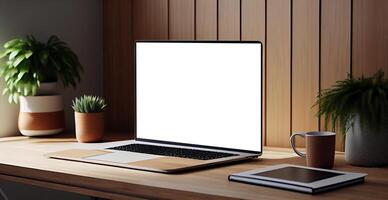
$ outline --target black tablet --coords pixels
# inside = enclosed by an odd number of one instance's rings
[[[229,180],[273,187],[309,193],[317,193],[353,184],[357,183],[364,182],[364,178],[367,174],[347,172],[323,169],[292,165],[283,164],[264,168],[233,174],[229,176]]]

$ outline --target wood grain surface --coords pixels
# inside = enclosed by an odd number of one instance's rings
[[[316,116],[317,108],[313,107],[319,90],[319,28],[319,0],[294,0],[292,8],[293,9],[292,26],[292,86],[292,122],[291,127],[292,133],[305,132],[319,129],[319,120]],[[304,146],[304,141],[300,141],[298,136],[297,139],[297,146]]]
[[[284,163],[304,165],[305,161],[292,153],[290,149],[265,147],[263,156],[256,160],[218,167],[176,175],[168,175],[106,166],[52,159],[48,158],[44,155],[51,152],[75,148],[90,148],[91,144],[79,144],[72,135],[64,137],[60,135],[52,138],[44,138],[12,137],[0,139],[0,179],[54,189],[61,190],[110,199],[131,199],[135,198],[156,199],[261,199],[294,199],[298,200],[307,199],[385,199],[388,195],[388,168],[365,168],[350,166],[346,164],[342,153],[337,153],[334,169],[354,172],[367,173],[366,183],[316,195],[305,194],[265,187],[255,186],[227,181],[228,174]]]
[[[131,23],[131,6],[130,1],[126,0],[115,0],[117,1],[103,0],[103,43],[104,83],[104,96],[109,106],[106,111],[106,126],[109,131],[129,131],[133,132],[134,122],[133,114],[134,96],[133,72],[132,57],[132,42],[131,38],[132,34]]]
[[[218,39],[221,40],[240,40],[240,0],[218,0]]]
[[[363,75],[368,76],[372,75],[380,69],[388,73],[388,59],[387,55],[388,49],[388,25],[387,21],[388,15],[388,1],[384,0],[353,0],[353,38],[352,45],[353,43],[352,68],[352,72],[355,77],[359,77]]]
[[[168,0],[132,0],[132,20],[133,40],[167,40],[169,35],[168,24]]]
[[[286,147],[290,146],[289,140],[291,129],[290,125],[291,123],[291,68],[290,64],[291,58],[291,23],[290,19],[291,13],[291,0],[272,0],[267,2],[267,66],[266,65],[267,73],[267,84],[266,113],[267,131],[266,144],[272,146]]]
[[[321,4],[321,70],[320,74],[321,86],[321,90],[329,89],[334,85],[336,81],[344,79],[347,77],[347,73],[350,73],[351,65],[350,59],[351,59],[350,53],[351,41],[350,42],[351,30],[351,0],[322,0]],[[344,139],[342,134],[337,129],[336,142],[336,150],[340,151],[344,151]],[[329,130],[332,131],[330,123],[327,129],[325,129],[325,125],[322,117],[320,124],[321,130]]]
[[[169,3],[169,39],[180,40],[195,40],[195,12],[194,14],[195,0],[170,0]]]
[[[218,11],[217,4],[218,0],[196,0],[196,39],[199,40],[217,40],[217,36],[218,32],[217,31],[218,27],[217,26],[218,22],[217,9]]]

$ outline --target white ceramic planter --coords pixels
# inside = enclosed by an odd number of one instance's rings
[[[25,97],[21,96],[19,100],[20,108],[18,126],[21,133],[26,136],[39,136],[56,134],[61,132],[65,129],[64,117],[63,100],[62,95],[49,95],[45,96],[27,96]]]
[[[383,123],[378,131],[369,127],[365,127],[361,128],[360,123],[359,117],[355,117],[354,123],[349,129],[346,134],[345,149],[345,159],[349,164],[359,166],[371,167],[388,165],[388,153],[387,149],[388,139],[388,123]]]

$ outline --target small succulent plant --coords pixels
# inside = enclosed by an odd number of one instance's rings
[[[72,107],[74,111],[81,113],[95,113],[102,112],[106,109],[107,105],[102,97],[89,95],[83,95],[83,96],[79,98],[75,98],[73,101],[73,103]]]

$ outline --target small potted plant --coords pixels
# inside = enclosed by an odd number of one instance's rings
[[[97,96],[86,95],[74,99],[72,107],[75,112],[76,139],[80,142],[97,142],[102,140],[104,131],[104,115],[103,111],[106,109],[107,105],[104,99]]]
[[[27,39],[14,39],[4,44],[4,52],[0,54],[0,59],[5,59],[5,64],[0,67],[0,76],[4,78],[6,85],[3,91],[3,95],[8,95],[8,100],[11,104],[20,102],[20,109],[18,125],[21,133],[28,136],[38,136],[58,133],[64,130],[64,113],[63,109],[62,96],[56,93],[56,84],[59,79],[65,87],[71,86],[75,87],[76,83],[80,81],[80,71],[82,67],[75,53],[63,42],[56,36],[51,36],[46,43],[37,41],[33,36],[27,36]]]
[[[316,103],[319,107],[318,116],[324,116],[326,128],[329,121],[331,121],[333,131],[336,125],[340,125],[340,131],[345,134],[345,159],[350,164],[361,166],[382,166],[388,164],[388,152],[387,150],[388,138],[388,81],[384,76],[383,71],[379,71],[371,77],[363,77],[356,79],[349,76],[347,79],[337,82],[331,89],[325,90],[319,95]]]

